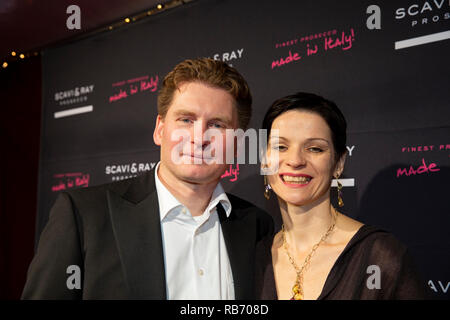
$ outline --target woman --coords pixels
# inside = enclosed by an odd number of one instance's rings
[[[338,179],[343,170],[346,157],[346,119],[334,103],[314,94],[298,93],[275,101],[266,114],[263,123],[263,129],[268,130],[267,166],[273,168],[278,166],[278,172],[265,177],[265,195],[267,199],[273,191],[278,198],[283,224],[282,229],[273,237],[265,239],[258,245],[257,264],[257,295],[263,299],[291,299],[295,300],[312,299],[421,299],[425,297],[425,283],[417,277],[405,247],[390,234],[373,226],[369,226],[344,215],[332,206],[330,200],[330,190],[332,179]],[[342,186],[338,181],[338,204],[344,206],[341,191]],[[277,152],[278,160],[273,157]]]

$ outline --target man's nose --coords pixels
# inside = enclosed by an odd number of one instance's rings
[[[201,148],[203,149],[211,142],[204,139],[206,130],[208,129],[207,124],[205,121],[199,120],[200,121],[195,121],[194,124],[193,132],[191,132],[191,142],[194,146],[196,148]]]

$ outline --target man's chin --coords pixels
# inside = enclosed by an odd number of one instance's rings
[[[217,159],[209,157],[197,157],[186,155],[182,155],[178,160],[176,163],[187,165],[217,165]]]
[[[180,176],[183,180],[192,182],[193,183],[209,183],[214,181],[218,181],[225,170],[222,166],[215,165],[211,165],[204,163],[199,164],[183,164],[178,166],[177,170]]]

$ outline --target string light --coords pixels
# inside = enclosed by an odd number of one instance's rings
[[[126,18],[118,22],[108,26],[107,30],[112,30],[125,24],[124,23],[128,23],[133,22],[141,19],[147,16],[149,16],[155,13],[160,13],[156,11],[166,10],[189,2],[193,0],[173,0],[167,2],[163,5],[162,3],[157,4],[156,6],[141,13],[131,18]],[[39,52],[34,51],[26,53],[22,53],[17,56],[21,59],[25,59],[25,57],[35,56],[39,56]],[[2,68],[6,68],[9,65],[7,61],[3,61]],[[11,56],[16,57],[18,52],[11,51]],[[106,29],[101,29],[104,30]]]
[[[134,22],[143,18],[144,17],[149,16],[155,13],[156,10],[164,10],[184,4],[185,2],[189,2],[193,0],[186,1],[180,0],[173,0],[171,1],[170,1],[165,4],[160,3],[156,5],[156,8],[154,7],[135,16],[130,19],[128,17],[122,20],[126,23],[130,23],[132,21]],[[123,23],[120,22],[115,24],[108,26],[108,30],[110,30],[110,31],[123,24]],[[115,27],[112,26],[114,25]]]

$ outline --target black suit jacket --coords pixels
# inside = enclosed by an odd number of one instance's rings
[[[154,169],[139,177],[109,184],[64,192],[59,195],[50,213],[49,220],[41,235],[37,251],[28,271],[27,281],[22,295],[22,299],[166,299],[166,286],[159,209],[154,177]],[[271,216],[248,202],[227,193],[232,206],[232,210],[228,219],[221,205],[217,207],[233,275],[236,299],[254,299],[254,261],[256,243],[264,236],[273,233],[273,222]],[[69,265],[79,265],[82,276],[82,288],[69,290],[66,283],[71,273],[66,273]]]

